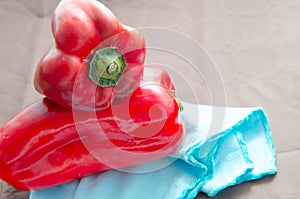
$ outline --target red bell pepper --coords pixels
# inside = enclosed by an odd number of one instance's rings
[[[179,106],[175,98],[170,92],[174,87],[167,73],[157,67],[145,67],[145,76],[138,88],[129,96],[125,98],[115,99],[109,108],[97,112],[75,111],[64,108],[45,98],[29,106],[0,129],[0,178],[12,185],[18,189],[27,190],[31,189],[35,190],[60,184],[68,181],[112,168],[118,168],[131,166],[167,156],[175,150],[179,144],[184,132],[180,116]]]
[[[132,28],[122,25],[115,15],[106,7],[96,0],[62,0],[57,7],[52,16],[52,31],[56,45],[46,54],[41,59],[36,69],[34,81],[35,90],[62,106],[79,110],[91,110],[95,109],[99,110],[109,107],[113,97],[124,97],[130,94],[138,85],[143,75],[143,65],[145,57],[145,39],[138,31]],[[125,74],[131,69],[130,76]],[[115,85],[120,85],[116,92]],[[73,92],[75,86],[76,92]]]

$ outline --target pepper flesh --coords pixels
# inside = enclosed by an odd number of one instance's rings
[[[131,94],[133,90],[137,87],[143,75],[143,65],[145,58],[145,39],[137,30],[123,25],[109,9],[99,2],[95,0],[62,0],[57,7],[52,16],[52,31],[56,45],[47,53],[43,56],[37,66],[34,78],[34,85],[36,90],[58,104],[67,108],[72,109],[89,111],[105,109],[109,106],[113,98],[124,97]],[[119,63],[124,70],[120,70],[121,74],[115,79],[114,83],[104,84],[98,83],[93,79],[89,77],[90,64],[93,56],[104,48],[116,49],[124,63]],[[108,56],[104,54],[104,57],[99,57],[97,61],[102,61]],[[119,86],[117,92],[113,84],[119,84],[124,86]],[[131,75],[125,75],[132,69]],[[108,65],[102,67],[109,67],[110,63],[105,63]],[[75,86],[78,92],[73,92]],[[97,74],[101,78],[103,73]]]
[[[165,71],[159,72],[157,67],[145,67],[146,71],[154,75],[145,76],[139,87],[128,97],[115,100],[110,108],[95,112],[70,111],[45,98],[29,106],[0,129],[0,178],[18,189],[27,190],[34,190],[48,187],[64,183],[68,181],[112,168],[119,168],[131,166],[167,156],[176,150],[184,133],[183,126],[180,117],[179,107],[174,98],[170,93],[170,88],[175,88]]]

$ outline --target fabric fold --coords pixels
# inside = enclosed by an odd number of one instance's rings
[[[210,131],[210,126],[214,117],[212,106],[189,104],[191,103],[184,103],[184,110],[182,114],[186,130],[186,135],[179,148],[175,153],[168,157],[131,168],[123,170],[111,170],[93,175],[61,185],[41,190],[31,191],[30,199],[46,199],[50,198],[63,199],[83,199],[87,198],[92,199],[131,199],[143,196],[143,198],[182,199],[191,199],[196,197],[199,192],[203,192],[212,197],[229,186],[233,186],[249,180],[254,180],[277,172],[276,159],[276,154],[267,117],[263,109],[259,107],[251,108],[232,108],[228,107],[224,108],[225,116],[222,128],[214,132]]]

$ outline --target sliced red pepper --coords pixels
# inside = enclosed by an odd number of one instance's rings
[[[34,81],[34,85],[37,91],[62,106],[79,110],[91,110],[95,109],[100,110],[109,106],[113,97],[123,97],[130,94],[138,85],[143,75],[143,65],[145,57],[145,39],[138,31],[132,28],[122,25],[115,15],[106,7],[96,0],[62,0],[54,12],[52,18],[52,31],[56,45],[46,54],[41,59],[36,69]],[[115,92],[115,84],[124,85],[118,87],[119,91]],[[130,70],[132,70],[131,75],[125,75]],[[75,85],[77,92],[73,92]]]
[[[64,108],[45,98],[29,106],[0,129],[0,178],[17,188],[25,190],[46,188],[112,168],[118,168],[131,166],[167,156],[176,149],[183,135],[183,125],[180,118],[179,106],[170,91],[174,87],[167,73],[155,67],[145,67],[146,75],[139,87],[134,91],[132,95],[125,98],[115,100],[110,108],[95,112],[74,111]]]

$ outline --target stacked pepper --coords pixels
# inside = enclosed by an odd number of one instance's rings
[[[65,107],[79,110],[104,109],[108,107],[114,95],[115,98],[124,97],[132,92],[138,85],[142,78],[145,55],[145,41],[142,35],[135,29],[122,25],[113,13],[106,7],[102,4],[94,0],[62,0],[54,12],[52,18],[52,31],[56,44],[41,60],[36,69],[34,85],[36,90],[58,104]],[[114,86],[119,85],[117,91]],[[76,92],[73,92],[75,86]]]
[[[145,39],[137,30],[122,25],[109,9],[95,0],[62,0],[54,12],[52,20],[52,30],[56,45],[46,54],[41,59],[36,70],[34,82],[36,90],[46,97],[29,106],[17,115],[0,129],[0,178],[4,180],[18,189],[33,190],[49,187],[109,169],[127,167],[164,157],[173,152],[179,144],[183,134],[183,125],[180,119],[180,104],[175,95],[175,88],[168,73],[158,66],[143,66],[146,50]]]

